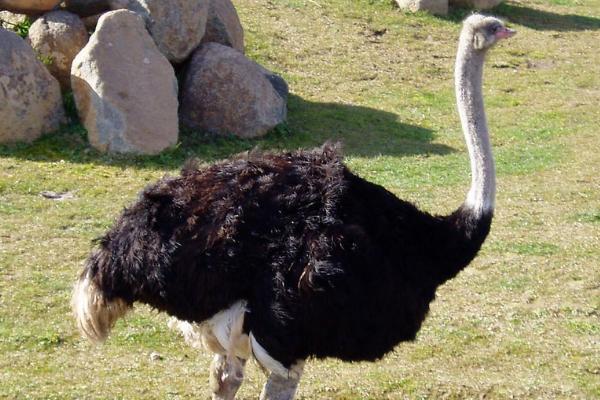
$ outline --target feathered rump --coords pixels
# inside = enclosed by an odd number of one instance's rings
[[[253,151],[225,161],[201,167],[196,163],[188,163],[178,177],[166,177],[142,191],[137,202],[125,210],[115,224],[98,242],[98,247],[89,258],[74,293],[73,302],[79,326],[84,334],[94,340],[104,340],[116,320],[138,300],[184,320],[201,322],[229,306],[235,301],[249,297],[258,280],[271,276],[276,282],[278,275],[293,280],[297,286],[312,290],[320,285],[319,278],[333,272],[325,261],[319,262],[321,250],[317,247],[307,248],[307,244],[334,239],[321,237],[327,228],[337,225],[340,198],[345,189],[344,168],[336,145],[327,144],[318,149],[277,154]]]

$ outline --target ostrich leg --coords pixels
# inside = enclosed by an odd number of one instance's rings
[[[289,378],[283,377],[272,372],[264,386],[260,396],[260,400],[292,400],[294,397],[300,378],[301,377]]]
[[[212,391],[212,400],[234,400],[235,396],[243,381],[244,375],[244,368],[246,361],[235,356],[227,357],[226,355],[216,354],[214,357],[210,367],[210,387]]]
[[[287,377],[285,377],[275,373],[270,373],[267,381],[264,386],[260,396],[260,400],[292,400],[294,397],[301,377],[304,365],[304,361],[301,361],[292,366]]]

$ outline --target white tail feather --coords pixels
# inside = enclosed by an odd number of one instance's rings
[[[80,333],[93,342],[104,342],[108,336],[112,328],[117,320],[126,314],[131,307],[121,299],[116,299],[111,301],[107,301],[101,292],[88,276],[83,276],[76,284],[74,290],[72,300],[72,306]]]

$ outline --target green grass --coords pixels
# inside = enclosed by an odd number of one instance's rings
[[[598,211],[592,211],[580,213],[576,214],[574,218],[578,221],[580,222],[593,223],[600,223],[600,210],[596,210]]]
[[[13,23],[5,21],[0,18],[0,26],[13,31],[23,38],[26,38],[32,23],[33,22],[30,17],[25,17],[22,21],[17,23]]]
[[[316,146],[327,140],[342,140],[348,165],[357,173],[434,213],[448,213],[461,203],[469,186],[468,158],[455,111],[452,72],[459,22],[469,11],[456,9],[446,18],[401,13],[387,0],[236,0],[237,7],[245,29],[247,55],[284,77],[290,85],[289,121],[260,140],[211,137],[198,132],[182,132],[178,146],[154,157],[104,155],[89,147],[84,128],[75,123],[31,143],[0,147],[0,399],[177,399],[209,397],[207,372],[210,356],[188,347],[166,327],[166,317],[142,306],[118,324],[104,347],[93,347],[82,340],[74,327],[69,308],[70,290],[95,237],[101,235],[144,186],[166,174],[175,174],[188,157],[210,162],[251,148],[282,149]],[[343,363],[335,360],[309,361],[298,396],[305,399],[474,399],[600,399],[600,195],[598,122],[600,118],[600,58],[596,45],[600,40],[600,3],[594,0],[535,0],[506,2],[494,10],[520,32],[516,37],[494,49],[486,65],[484,89],[498,172],[497,210],[490,237],[475,262],[455,279],[443,286],[415,343],[404,343],[378,363]],[[265,377],[251,364],[240,399],[256,398]],[[51,201],[38,195],[47,190],[72,193],[73,199]],[[163,359],[152,361],[148,355],[155,350]],[[64,100],[73,117],[72,97]]]

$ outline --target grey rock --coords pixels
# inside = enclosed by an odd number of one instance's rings
[[[164,56],[160,53],[145,27],[143,19],[135,13],[125,10],[107,12],[99,20],[97,28],[86,46],[76,57],[72,66],[72,87],[79,115],[88,132],[88,137],[92,146],[101,151],[122,153],[155,154],[175,144],[178,138],[178,116],[177,83],[172,66]]]
[[[43,134],[57,130],[65,118],[59,84],[50,74],[44,66],[37,58],[33,50],[24,40],[14,33],[0,28],[0,143],[8,143],[22,141],[28,142],[34,140]]]
[[[147,27],[161,52],[172,62],[177,63],[185,61],[194,49],[200,44],[205,32],[208,13],[209,0],[109,0],[112,9],[118,9],[125,8],[141,15],[146,22]]]
[[[182,89],[180,115],[182,123],[191,129],[198,129],[220,135],[232,134],[240,137],[249,138],[261,136],[287,119],[287,85],[283,79],[250,60],[237,50],[215,43],[207,43],[195,52],[190,61]]]
[[[281,76],[274,74],[267,70],[263,68],[266,77],[269,81],[273,87],[275,91],[279,94],[282,99],[287,102],[287,100],[289,93],[289,88],[286,82]]]
[[[244,32],[235,7],[230,0],[210,0],[206,30],[202,43],[214,42],[231,47],[243,53],[244,51]]]
[[[18,25],[23,23],[27,21],[28,16],[24,14],[15,13],[8,11],[0,11],[0,28],[4,28],[9,30],[13,30]]]
[[[65,0],[64,5],[65,9],[82,17],[87,17],[99,14],[106,11],[110,10],[110,8],[108,0]]]
[[[50,72],[59,82],[63,92],[70,90],[71,86],[70,81],[70,74],[72,61],[79,52],[86,44],[89,37],[86,28],[80,18],[76,15],[66,11],[52,11],[44,15],[33,23],[29,29],[28,40],[31,45],[38,55],[43,61]]]
[[[396,0],[396,2],[401,9],[413,12],[421,11],[425,11],[429,12],[433,14],[442,15],[447,15],[448,11],[448,0]]]
[[[100,14],[91,15],[91,16],[82,17],[82,20],[85,26],[89,31],[93,31],[95,30],[99,20],[104,13],[100,13]]]
[[[46,199],[58,201],[62,201],[72,199],[76,198],[75,197],[74,193],[69,191],[65,192],[43,191],[39,193],[40,196]]]

